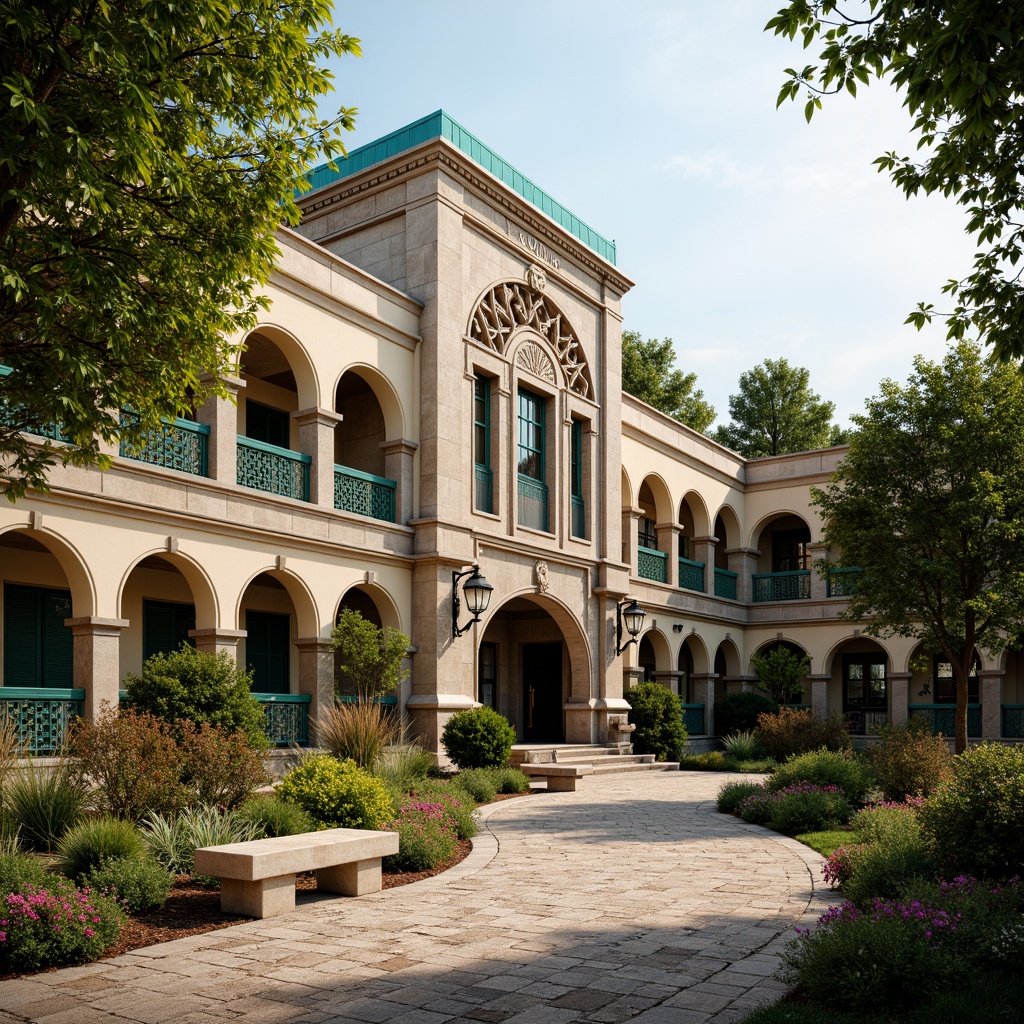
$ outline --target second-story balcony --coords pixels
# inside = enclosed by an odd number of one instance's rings
[[[678,558],[678,579],[680,588],[702,593],[706,592],[705,573],[705,563],[682,557]]]
[[[208,476],[208,449],[210,430],[208,426],[181,419],[173,419],[151,430],[138,441],[121,438],[119,452],[122,457],[196,476]],[[138,420],[137,416],[129,411],[121,411],[121,423],[130,425]]]
[[[714,593],[716,597],[737,601],[737,589],[738,573],[727,569],[715,567],[714,572]]]
[[[395,498],[397,487],[396,481],[339,465],[334,465],[334,507],[340,510],[365,516],[387,522],[395,522]]]
[[[311,456],[241,436],[237,436],[237,465],[236,478],[239,485],[281,496],[303,501],[309,501],[309,479]]]
[[[666,583],[668,578],[668,554],[655,549],[638,546],[638,558],[637,573],[639,577],[661,583]]]
[[[753,590],[752,599],[754,603],[794,600],[805,600],[810,598],[810,570],[797,570],[793,571],[756,574],[752,576]]]

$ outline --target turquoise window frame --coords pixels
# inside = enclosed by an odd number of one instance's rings
[[[474,379],[473,403],[474,489],[474,506],[477,510],[492,514],[494,510],[493,491],[493,474],[491,462],[491,379],[477,374]]]
[[[517,470],[519,475],[544,483],[546,482],[546,440],[545,436],[546,400],[543,396],[524,388],[518,388],[518,449]],[[524,472],[523,466],[532,456],[536,457],[538,473]]]

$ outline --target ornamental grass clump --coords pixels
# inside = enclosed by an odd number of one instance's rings
[[[33,970],[45,967],[87,962],[99,958],[105,949],[117,940],[124,920],[123,913],[116,900],[87,888],[79,889],[65,879],[54,877],[43,886],[28,884],[11,893],[0,895],[0,972]]]
[[[19,829],[20,841],[34,850],[48,852],[52,850],[64,833],[81,819],[87,792],[85,786],[75,775],[69,761],[62,759],[51,769],[31,765],[26,769],[17,771],[8,783],[4,798],[5,806]]]
[[[133,823],[112,817],[99,817],[87,819],[67,831],[57,844],[57,852],[60,858],[60,870],[69,877],[78,882],[108,859],[121,858],[141,859],[147,855],[147,848],[142,836]]]
[[[457,849],[458,839],[452,819],[443,804],[412,801],[403,805],[398,816],[388,827],[399,834],[399,853],[383,858],[382,865],[383,869],[390,872],[431,870],[451,859]]]

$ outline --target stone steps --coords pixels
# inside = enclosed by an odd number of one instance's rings
[[[512,746],[511,763],[518,765],[526,763],[541,764],[553,763],[567,766],[592,765],[594,775],[653,770],[678,770],[678,762],[656,762],[652,754],[634,754],[629,743],[615,743],[603,745],[568,745],[519,744]]]

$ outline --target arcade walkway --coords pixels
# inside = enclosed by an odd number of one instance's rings
[[[820,882],[820,857],[798,843],[715,812],[713,801],[723,775],[652,772],[588,778],[576,793],[533,795],[492,805],[472,853],[461,865],[439,877],[358,899],[307,897],[292,914],[133,951],[116,959],[0,983],[0,1022],[222,1024],[235,1018],[250,1024],[368,1024],[394,1021],[403,1024],[559,1024],[565,1022],[660,1024],[730,1024],[784,990],[771,976],[795,925],[812,923],[830,899]]]

